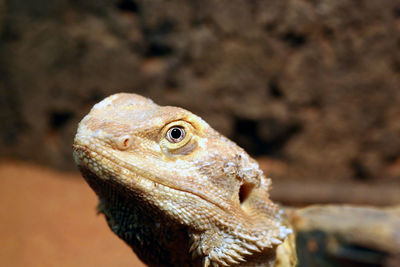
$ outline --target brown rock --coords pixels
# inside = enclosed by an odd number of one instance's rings
[[[252,154],[274,158],[288,166],[277,174],[278,179],[340,180],[347,179],[400,181],[399,173],[394,167],[400,155],[400,93],[399,89],[400,71],[399,35],[400,31],[400,7],[395,0],[353,2],[349,0],[339,1],[312,0],[308,1],[200,1],[136,1],[132,0],[98,1],[87,0],[76,2],[57,0],[30,4],[25,1],[0,2],[0,110],[2,125],[0,129],[0,156],[28,159],[65,169],[72,169],[71,144],[77,123],[93,104],[111,93],[125,91],[143,94],[162,104],[182,106],[202,116],[216,128],[235,140]]]

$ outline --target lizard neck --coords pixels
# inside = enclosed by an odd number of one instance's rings
[[[85,179],[98,196],[99,200],[98,211],[104,214],[109,227],[116,235],[127,243],[141,260],[149,266],[203,266],[201,257],[193,258],[189,252],[192,242],[191,237],[193,230],[184,225],[172,220],[161,212],[157,213],[157,209],[149,206],[149,204],[132,195],[128,190],[122,192],[120,187],[117,189],[114,185],[97,177],[92,172],[85,170],[81,170]],[[233,266],[247,266],[272,267],[275,263],[275,250],[267,249],[246,257],[244,262]]]
[[[114,186],[98,178],[95,178],[93,173],[89,172],[85,172],[84,176],[89,184],[99,197],[98,211],[104,214],[109,227],[116,235],[127,243],[141,260],[149,266],[201,266],[201,259],[192,259],[191,254],[182,252],[189,251],[190,243],[188,228],[170,220],[170,218],[165,218],[162,213],[155,214],[155,209],[148,206],[148,204],[134,197],[130,197],[129,192],[122,192]]]

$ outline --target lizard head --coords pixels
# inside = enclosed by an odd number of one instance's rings
[[[94,106],[88,115],[80,122],[74,142],[74,158],[87,180],[97,179],[112,187],[133,199],[138,199],[148,207],[172,221],[188,227],[191,242],[190,253],[203,259],[203,265],[236,263],[242,261],[244,256],[268,249],[274,250],[291,230],[282,226],[277,206],[269,200],[270,180],[264,176],[257,163],[244,150],[209,126],[204,120],[188,111],[178,107],[160,106],[149,99],[133,94],[120,93],[110,96]],[[106,191],[93,187],[101,199]]]

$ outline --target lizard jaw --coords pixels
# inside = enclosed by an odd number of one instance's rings
[[[172,184],[167,184],[157,177],[137,167],[125,162],[110,154],[98,152],[96,151],[104,151],[97,146],[92,146],[85,144],[79,144],[79,141],[75,140],[75,144],[73,144],[73,156],[76,163],[80,168],[85,168],[92,172],[100,179],[109,180],[115,183],[135,189],[136,186],[139,192],[140,190],[147,192],[153,190],[153,185],[165,187],[167,191],[171,190],[192,195],[205,201],[224,212],[229,211],[232,207],[228,206],[228,207],[222,205],[216,201],[214,201],[201,192],[190,188],[184,188],[176,186]]]
[[[226,208],[210,200],[201,194],[189,189],[183,189],[164,184],[145,172],[131,165],[123,166],[120,161],[111,155],[103,155],[95,151],[93,147],[88,148],[86,145],[78,144],[73,144],[73,155],[76,162],[80,169],[91,173],[90,177],[85,177],[86,180],[93,178],[103,180],[122,188],[130,188],[134,196],[140,198],[146,198],[146,202],[152,203],[159,208],[163,209],[167,212],[171,212],[171,205],[172,199],[181,200],[183,204],[175,203],[179,205],[172,210],[186,210],[187,213],[192,214],[192,218],[186,216],[181,220],[186,221],[187,225],[199,225],[195,230],[197,231],[209,228],[210,218],[209,214],[211,209],[215,213],[215,217],[229,216]],[[186,207],[179,207],[185,203],[188,199],[192,199],[192,203],[202,204],[194,210],[191,210]],[[154,200],[160,195],[171,196],[165,198],[161,204]],[[184,213],[179,211],[178,214],[170,214],[172,218]],[[202,222],[199,222],[199,217],[203,218]],[[200,216],[195,215],[196,211]]]

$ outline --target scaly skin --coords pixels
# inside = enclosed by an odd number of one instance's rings
[[[131,247],[145,263],[151,266],[224,266],[229,265],[252,266],[274,266],[277,248],[292,232],[282,221],[279,209],[269,198],[270,179],[266,178],[256,162],[245,151],[210,127],[207,123],[197,116],[181,108],[157,105],[149,99],[133,94],[120,93],[110,96],[94,106],[88,115],[80,122],[73,146],[75,160],[86,180],[97,194],[100,200],[99,211],[104,213],[111,229]],[[292,255],[289,260],[280,260],[286,266],[293,266],[296,258]],[[285,246],[281,246],[281,251],[285,251]]]

